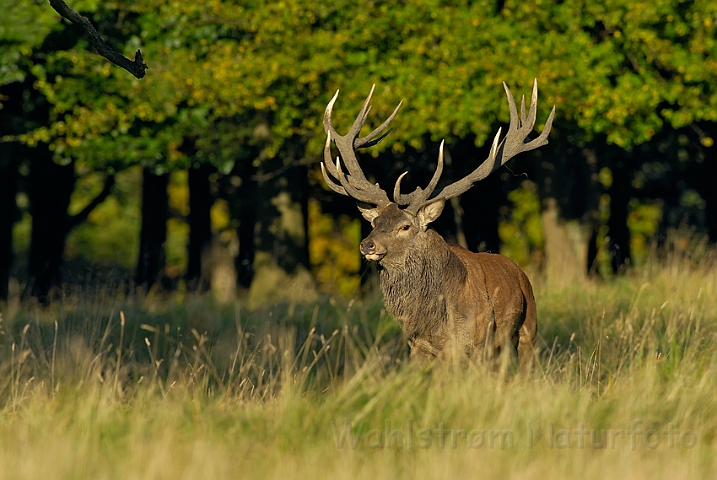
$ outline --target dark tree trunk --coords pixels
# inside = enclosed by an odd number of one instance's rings
[[[253,265],[255,248],[254,245],[254,234],[256,222],[256,214],[254,206],[247,202],[242,204],[238,217],[239,221],[237,232],[239,243],[239,252],[236,259],[237,281],[238,285],[243,288],[249,288],[253,277]],[[255,187],[251,190],[256,191]]]
[[[231,218],[237,221],[236,233],[238,242],[238,252],[234,260],[238,287],[249,289],[253,278],[254,246],[254,236],[256,220],[257,188],[255,175],[257,170],[252,164],[251,160],[247,158],[236,162],[235,168],[229,176],[220,178],[220,195],[227,200]]]
[[[282,159],[276,158],[264,161],[258,174],[257,195],[257,211],[254,241],[253,279],[249,291],[249,301],[253,304],[283,300],[296,301],[313,299],[316,293],[310,270],[308,244],[307,221],[306,217],[309,188],[306,167],[301,166],[287,168]]]
[[[609,189],[610,201],[610,214],[608,222],[609,247],[610,249],[613,273],[619,273],[624,265],[630,264],[630,234],[627,223],[628,215],[628,206],[632,191],[630,170],[628,166],[630,159],[619,159],[611,164],[612,178],[612,184]]]
[[[290,169],[284,175],[278,175],[260,182],[258,186],[258,202],[257,229],[255,237],[255,250],[270,252],[277,265],[286,272],[291,272],[300,267],[308,268],[309,260],[305,213],[307,209],[307,200],[308,184],[305,167],[295,167]],[[273,175],[270,170],[267,176]]]
[[[464,228],[468,250],[476,252],[492,252],[497,254],[500,250],[499,223],[501,206],[505,203],[505,194],[503,188],[503,179],[498,171],[483,180],[478,185],[462,195],[460,201],[463,210]]]
[[[590,148],[577,148],[560,137],[560,132],[554,127],[548,146],[536,151],[534,155],[538,162],[537,174],[543,209],[541,219],[545,240],[545,258],[544,271],[550,284],[568,284],[585,279],[588,273],[589,243],[593,237],[597,216],[599,195],[596,152]]]
[[[599,228],[594,228],[588,244],[587,255],[588,273],[590,276],[594,276],[598,270],[598,255],[599,251],[598,247],[598,243]]]
[[[16,197],[18,184],[18,168],[19,160],[15,155],[15,148],[5,148],[6,156],[0,158],[0,300],[6,300],[8,296],[9,279],[13,258],[13,251],[12,232],[13,226],[17,219]]]
[[[168,218],[168,199],[167,188],[169,178],[168,174],[157,175],[153,173],[151,169],[145,168],[143,172],[142,199],[142,215],[139,254],[135,281],[137,285],[146,290],[152,287],[160,278],[165,265],[164,247],[166,239],[166,226]]]
[[[699,146],[698,156],[702,158],[699,163],[694,164],[686,179],[687,183],[698,192],[705,202],[705,227],[709,237],[709,241],[713,243],[717,243],[717,188],[715,188],[715,181],[717,178],[717,162],[714,157],[715,146],[707,147],[703,146]],[[695,127],[702,130],[704,136],[714,139],[717,135],[717,123],[713,122],[704,122]],[[696,140],[694,143],[699,145],[701,140]]]
[[[50,271],[54,268],[60,269],[62,250],[51,263],[49,259],[58,249],[53,247],[53,252],[38,250],[42,234],[41,217],[46,210],[51,209],[47,204],[62,203],[64,199],[51,197],[54,189],[62,190],[61,177],[54,179],[49,171],[43,175],[44,166],[52,162],[52,155],[47,145],[41,144],[31,149],[16,143],[2,145],[3,156],[0,160],[3,164],[0,171],[0,194],[2,198],[0,205],[0,244],[0,298],[6,295],[9,269],[12,258],[12,226],[16,219],[17,212],[15,202],[18,181],[17,170],[19,163],[23,160],[32,158],[30,165],[30,178],[26,189],[31,202],[32,222],[32,234],[29,271],[30,293],[35,289],[49,291],[49,287],[42,286],[50,278],[57,280],[58,274]],[[49,103],[32,87],[36,79],[29,74],[24,81],[0,86],[0,97],[3,97],[3,104],[0,110],[0,136],[7,134],[14,135],[25,133],[29,130],[47,124],[49,116]],[[62,222],[66,216],[66,210],[58,217],[48,218],[49,222]],[[43,183],[48,184],[50,191],[43,191]],[[54,171],[57,166],[49,165],[49,169]],[[42,295],[44,302],[48,295]],[[51,238],[44,241],[51,243]]]
[[[712,159],[708,159],[703,162],[704,172],[704,178],[709,180],[705,182],[710,184],[703,187],[699,192],[705,201],[705,220],[710,242],[717,243],[717,189],[714,184],[714,181],[717,180],[717,163]]]
[[[38,298],[41,303],[48,303],[51,289],[61,283],[61,269],[66,238],[69,227],[67,211],[76,180],[73,162],[65,166],[56,164],[52,158],[52,152],[43,144],[33,149],[28,186],[28,192],[30,200],[30,210],[32,217],[32,234],[30,246],[28,272],[31,295]]]
[[[460,196],[460,204],[463,215],[463,228],[468,249],[475,252],[500,252],[500,239],[498,230],[500,215],[500,209],[506,202],[506,189],[517,187],[505,177],[503,168],[493,173]],[[452,181],[467,175],[472,171],[489,155],[490,144],[480,148],[475,146],[475,139],[472,135],[460,140],[456,146],[454,158],[452,162],[457,175]],[[522,171],[526,166],[517,167]]]
[[[188,174],[189,200],[189,214],[188,218],[189,226],[188,263],[186,276],[189,288],[198,291],[205,291],[209,286],[203,275],[202,263],[203,254],[210,245],[212,240],[211,222],[210,211],[214,201],[211,193],[209,175],[214,172],[214,168],[208,165],[202,165],[198,167],[189,169]]]

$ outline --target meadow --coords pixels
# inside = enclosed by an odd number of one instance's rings
[[[383,310],[379,293],[343,300],[326,297],[317,302],[246,309],[242,302],[220,306],[207,297],[130,296],[99,288],[69,293],[46,309],[15,301],[2,306],[0,322],[0,478],[102,479],[107,478],[428,478],[716,478],[717,438],[717,256],[713,250],[692,250],[688,253],[668,251],[617,278],[561,287],[535,280],[540,339],[535,370],[529,375],[520,374],[507,356],[494,364],[437,363],[426,366],[411,365],[399,328]]]

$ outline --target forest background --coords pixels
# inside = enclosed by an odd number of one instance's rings
[[[476,250],[500,251],[552,283],[619,274],[626,265],[640,265],[671,228],[683,227],[676,245],[687,250],[698,235],[717,242],[717,168],[713,146],[717,128],[717,3],[706,1],[504,1],[310,2],[305,0],[241,2],[210,0],[73,1],[71,7],[90,18],[107,42],[130,58],[140,48],[149,69],[141,80],[98,56],[81,28],[62,19],[45,1],[0,0],[0,297],[30,296],[46,301],[76,285],[129,285],[148,291],[213,291],[217,299],[229,300],[239,287],[253,304],[288,297],[310,298],[318,290],[351,295],[368,276],[356,248],[369,225],[360,221],[353,201],[327,190],[318,168],[325,136],[321,123],[324,108],[336,90],[341,89],[334,119],[340,131],[347,129],[372,84],[377,84],[369,124],[376,125],[403,99],[404,103],[387,139],[361,156],[367,173],[386,186],[408,169],[404,190],[426,184],[435,168],[439,141],[445,138],[449,160],[442,181],[448,184],[471,171],[486,157],[491,137],[509,119],[502,81],[517,95],[528,95],[534,78],[539,84],[538,123],[544,122],[553,104],[557,111],[548,146],[518,158],[450,204],[435,228],[449,240]]]

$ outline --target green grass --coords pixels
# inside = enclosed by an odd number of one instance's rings
[[[558,290],[537,282],[540,346],[536,368],[529,378],[515,373],[512,366],[436,364],[421,368],[407,363],[407,350],[395,323],[383,312],[379,295],[348,303],[327,299],[318,303],[246,311],[241,304],[219,307],[204,297],[180,301],[122,297],[106,291],[78,292],[43,310],[27,305],[4,305],[0,327],[0,478],[373,478],[629,478],[715,478],[717,445],[717,271],[709,254],[697,265],[681,257],[661,261],[612,281],[588,283]]]

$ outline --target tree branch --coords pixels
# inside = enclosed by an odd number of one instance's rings
[[[147,65],[143,62],[143,58],[140,50],[136,52],[134,61],[125,57],[104,42],[95,28],[87,18],[79,14],[70,7],[62,0],[49,0],[50,5],[64,18],[75,24],[83,28],[99,54],[106,58],[116,65],[126,70],[139,79],[145,76]]]
[[[67,219],[67,231],[68,233],[86,220],[91,212],[109,196],[115,183],[115,179],[114,175],[108,175],[105,180],[103,190],[81,211],[75,215],[71,216]]]

